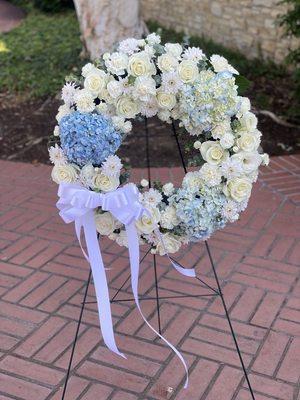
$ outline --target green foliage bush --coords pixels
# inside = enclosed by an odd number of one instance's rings
[[[34,6],[42,11],[52,13],[56,13],[61,11],[67,8],[74,8],[74,5],[72,0],[33,0]]]
[[[300,0],[281,0],[280,4],[288,4],[288,12],[284,15],[280,16],[279,21],[280,25],[284,27],[286,36],[290,35],[300,39]],[[295,66],[294,77],[296,85],[295,86],[295,91],[294,95],[300,102],[300,46],[297,48],[291,49],[287,57],[287,62]],[[297,117],[300,118],[300,112],[299,107],[296,113]]]
[[[74,10],[56,14],[45,14],[34,10],[29,13],[20,26],[10,32],[4,34],[0,34],[0,90],[12,93],[18,93],[32,97],[38,97],[51,95],[55,95],[60,89],[64,82],[64,77],[71,72],[74,67],[80,68],[82,63],[79,56],[82,48],[78,23]]]

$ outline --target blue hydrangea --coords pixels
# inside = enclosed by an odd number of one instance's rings
[[[114,155],[119,147],[120,147],[122,140],[121,134],[113,126],[111,119],[101,114],[83,113],[76,111],[62,118],[60,122],[60,134],[61,146],[69,162],[74,163],[81,167],[90,163],[98,167],[109,155]]]

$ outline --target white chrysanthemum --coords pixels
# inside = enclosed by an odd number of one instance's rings
[[[156,206],[160,203],[162,199],[162,195],[161,194],[158,190],[151,188],[146,192],[142,195],[142,201],[145,206],[155,207]]]
[[[180,78],[177,72],[168,72],[162,74],[162,87],[165,92],[170,93],[176,94],[182,87],[183,85],[183,83]]]
[[[107,157],[106,161],[104,161],[101,167],[102,171],[103,174],[107,176],[119,176],[120,174],[120,172],[123,166],[120,159],[117,155],[111,155]]]
[[[122,75],[124,74],[128,64],[128,55],[120,52],[113,52],[107,60],[105,60],[105,64],[107,68],[108,71],[115,75]]]
[[[206,185],[210,187],[215,186],[221,183],[221,180],[222,176],[220,170],[218,166],[205,163],[201,168],[199,172],[200,177],[202,178]]]
[[[240,159],[232,157],[230,157],[221,164],[221,171],[223,176],[227,179],[231,179],[242,175],[244,171],[243,166]]]
[[[154,79],[150,77],[146,76],[141,76],[136,78],[134,85],[134,90],[133,94],[135,98],[145,102],[149,101],[152,96],[155,96],[156,92],[156,84]]]
[[[239,75],[239,72],[233,67],[229,64],[227,59],[221,56],[217,55],[212,55],[210,59],[210,61],[213,67],[215,72],[225,72],[227,71],[233,74]]]
[[[119,47],[119,51],[126,54],[131,55],[136,51],[138,50],[139,46],[139,42],[137,39],[133,38],[129,38],[120,42]]]
[[[184,52],[182,56],[183,59],[190,60],[197,62],[205,58],[205,55],[202,50],[196,47],[188,47]]]
[[[224,206],[224,207],[222,210],[222,215],[223,217],[231,222],[232,222],[236,221],[239,217],[239,209],[236,202],[229,200]]]
[[[74,96],[77,90],[79,89],[75,86],[77,85],[73,82],[68,82],[62,87],[61,97],[65,104],[66,104],[69,106],[73,104],[74,102]]]
[[[74,99],[76,103],[77,107],[78,110],[82,112],[91,112],[93,111],[95,107],[94,98],[90,92],[86,89],[82,89],[75,93]]]
[[[155,33],[153,33],[149,34],[146,38],[146,40],[148,43],[149,44],[153,46],[153,45],[158,44],[161,42],[161,39],[159,35]]]
[[[157,102],[156,97],[151,97],[149,101],[141,103],[141,111],[140,109],[141,115],[148,117],[146,118],[150,118],[154,116],[158,113],[158,106]]]
[[[50,161],[55,165],[65,165],[67,161],[62,149],[56,144],[54,145],[56,146],[52,146],[48,149]]]

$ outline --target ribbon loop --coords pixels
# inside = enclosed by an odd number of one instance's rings
[[[131,273],[131,279],[132,289],[136,305],[144,321],[175,353],[181,361],[185,369],[187,377],[185,387],[187,387],[188,381],[188,371],[187,366],[182,356],[174,346],[170,343],[152,327],[143,314],[139,304],[138,291],[139,267],[140,262],[138,234],[135,223],[143,214],[148,212],[139,201],[139,192],[135,184],[130,183],[112,192],[102,194],[91,191],[78,184],[60,184],[58,192],[59,200],[56,207],[60,210],[59,214],[66,223],[75,222],[75,228],[77,237],[83,253],[90,264],[92,271],[99,313],[100,326],[104,342],[109,349],[115,353],[125,358],[124,354],[120,352],[115,342],[112,319],[108,285],[105,270],[97,236],[94,214],[96,208],[101,207],[103,211],[108,211],[120,222],[124,224],[127,234]],[[154,231],[161,242],[170,261],[174,268],[183,275],[191,277],[195,276],[195,271],[192,269],[184,269],[176,263],[171,260],[164,246],[163,239],[158,229]],[[81,244],[81,231],[83,227],[88,254],[86,254]]]

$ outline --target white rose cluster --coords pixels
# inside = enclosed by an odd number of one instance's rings
[[[224,227],[226,223],[236,221],[247,206],[253,183],[257,180],[259,165],[268,165],[269,157],[260,151],[261,134],[257,127],[257,118],[251,111],[249,98],[239,96],[236,82],[237,70],[221,55],[213,55],[209,58],[198,47],[185,47],[177,43],[162,44],[160,36],[152,32],[144,39],[125,39],[111,52],[106,53],[93,63],[86,64],[82,69],[80,80],[67,82],[64,86],[61,95],[64,104],[60,106],[56,118],[58,123],[53,132],[54,145],[49,148],[50,161],[54,164],[51,178],[57,183],[79,183],[91,190],[103,193],[114,191],[120,186],[122,165],[118,156],[112,154],[96,165],[88,164],[81,166],[69,162],[60,145],[61,121],[72,113],[103,115],[110,120],[114,129],[122,134],[128,134],[132,129],[132,121],[140,116],[147,117],[157,116],[161,121],[169,123],[175,120],[195,139],[194,144],[200,163],[199,167],[185,175],[181,187],[177,188],[171,182],[148,189],[149,183],[144,178],[141,182],[140,201],[144,207],[144,212],[136,223],[141,242],[152,245],[152,252],[162,255],[178,251],[182,244],[207,238],[216,230]],[[97,231],[115,241],[122,246],[128,246],[125,228],[108,212],[96,209],[95,216]]]

